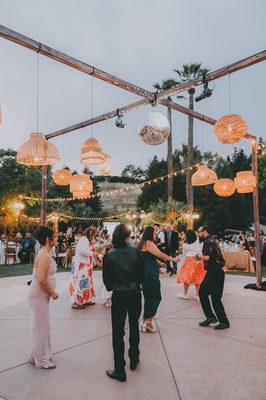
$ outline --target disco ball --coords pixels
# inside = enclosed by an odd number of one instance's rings
[[[156,112],[152,112],[147,116],[145,120],[142,124],[140,128],[139,134],[141,138],[146,144],[153,145],[158,145],[164,143],[168,138],[170,134],[170,128],[168,120],[164,115]]]

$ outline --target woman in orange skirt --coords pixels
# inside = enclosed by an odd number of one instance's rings
[[[186,239],[183,245],[183,254],[185,258],[182,266],[178,273],[177,279],[177,283],[183,283],[184,287],[184,294],[178,295],[179,298],[185,299],[189,299],[188,290],[190,285],[195,285],[196,289],[196,295],[194,298],[198,300],[199,298],[198,294],[200,285],[205,277],[206,272],[204,268],[204,264],[202,260],[197,260],[196,255],[202,253],[202,244],[199,243],[196,233],[192,230],[188,230],[186,234]]]

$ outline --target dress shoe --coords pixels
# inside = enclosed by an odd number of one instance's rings
[[[139,358],[135,361],[130,361],[130,370],[135,371],[137,367],[140,362]]]
[[[125,382],[126,380],[126,375],[125,371],[118,372],[115,370],[108,369],[106,372],[107,376],[112,379],[117,380],[121,382]]]
[[[204,327],[210,326],[209,325],[217,322],[217,319],[214,317],[210,318],[208,318],[204,321],[199,323],[199,326]]]
[[[230,328],[230,326],[229,322],[225,323],[220,323],[213,328],[216,330],[223,330],[229,328]]]

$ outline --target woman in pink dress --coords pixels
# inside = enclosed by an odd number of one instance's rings
[[[72,309],[82,309],[89,305],[95,305],[94,300],[95,296],[93,282],[93,245],[95,234],[95,228],[91,227],[86,229],[83,235],[79,240],[76,247],[75,256],[73,262],[73,266],[72,273],[73,273],[69,287],[69,294],[72,306]]]
[[[200,284],[201,284],[205,276],[206,272],[204,268],[204,264],[202,260],[197,260],[196,255],[202,252],[202,244],[200,244],[196,234],[193,230],[188,230],[186,234],[186,239],[183,245],[183,256],[185,257],[184,262],[178,273],[177,278],[177,283],[183,283],[184,289],[184,294],[177,295],[180,299],[189,299],[188,290],[190,285],[195,285],[196,290],[196,294],[195,299],[199,301],[199,296],[198,296]]]
[[[50,329],[49,302],[51,297],[54,300],[58,299],[58,295],[55,290],[56,284],[55,278],[56,268],[56,264],[51,255],[51,250],[54,244],[53,242],[54,234],[52,230],[42,225],[36,232],[36,238],[42,247],[35,259],[33,270],[32,282],[30,286],[30,291],[28,297],[29,304],[31,311],[31,354],[28,362],[37,367],[42,368],[47,370],[56,368],[55,364],[51,362],[52,350],[51,352]]]

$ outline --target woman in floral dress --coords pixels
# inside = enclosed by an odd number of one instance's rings
[[[79,240],[77,244],[76,249],[75,256],[73,262],[72,278],[69,287],[69,293],[73,309],[80,309],[84,308],[88,305],[92,305],[96,304],[93,301],[95,297],[93,282],[93,244],[95,233],[95,229],[91,227],[86,229],[83,235]]]

